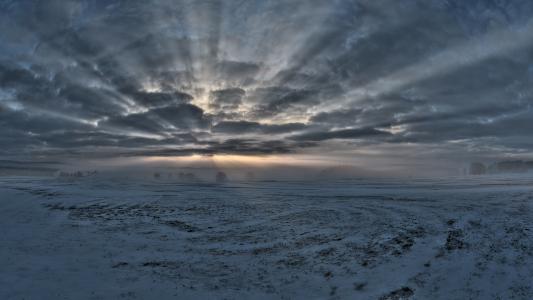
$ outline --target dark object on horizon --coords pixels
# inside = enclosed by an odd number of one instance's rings
[[[489,166],[489,170],[488,168],[489,173],[523,173],[528,172],[528,171],[533,169],[533,161],[526,161],[518,160],[516,161],[504,161],[495,163]]]
[[[477,162],[473,162],[470,166],[470,175],[482,175],[487,173],[487,169],[485,165],[482,163]]]
[[[161,177],[160,173],[156,173],[158,172],[154,173],[154,175],[153,175],[155,179],[159,179]]]
[[[515,161],[506,161],[494,162],[487,166],[485,164],[478,162],[471,163],[469,171],[470,175],[495,174],[523,173],[533,171],[533,161],[513,160]]]
[[[216,176],[216,180],[218,183],[222,183],[227,181],[228,179],[227,180],[227,176],[224,172],[218,171],[220,172],[217,172]]]

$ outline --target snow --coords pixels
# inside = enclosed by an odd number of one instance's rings
[[[87,178],[72,180],[44,178],[0,177],[0,299],[533,299],[533,179],[493,177],[428,180],[358,180],[327,182],[284,182],[182,183],[167,181],[133,181]]]

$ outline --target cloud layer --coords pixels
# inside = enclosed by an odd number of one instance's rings
[[[533,3],[526,0],[493,1],[427,0],[388,1],[365,0],[307,1],[277,0],[228,1],[216,0],[102,1],[64,0],[36,1],[0,1],[0,156],[12,157],[99,155],[104,156],[147,155],[310,153],[350,160],[354,157],[377,157],[392,164],[407,160],[398,159],[396,149],[406,149],[428,159],[467,160],[473,157],[526,156],[533,152],[532,92],[533,74]]]

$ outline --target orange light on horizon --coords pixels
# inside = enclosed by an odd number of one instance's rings
[[[301,155],[239,155],[227,154],[201,155],[195,154],[190,156],[168,157],[162,157],[156,156],[143,158],[143,161],[148,162],[165,162],[179,164],[210,163],[220,168],[256,167],[264,167],[280,165],[299,166],[316,166],[328,164],[329,162],[318,157],[313,157]]]

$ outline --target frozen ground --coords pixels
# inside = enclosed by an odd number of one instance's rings
[[[0,299],[448,299],[533,299],[533,181],[515,179],[416,181],[358,181],[326,183],[283,183],[275,182],[235,183],[222,185],[165,183],[113,182],[88,178],[72,182],[52,179],[0,178]]]

